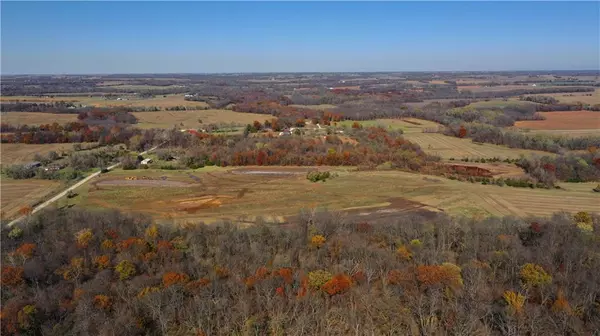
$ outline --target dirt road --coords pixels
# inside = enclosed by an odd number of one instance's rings
[[[37,206],[32,210],[32,214],[33,214],[43,209],[49,205],[66,196],[69,192],[74,190],[86,183],[95,177],[102,173],[99,171],[88,176],[82,180],[71,186],[55,196],[41,204]],[[8,227],[11,227],[18,223],[26,217],[22,216],[7,224]],[[162,143],[148,150],[139,154],[144,155],[148,153],[153,151],[165,143]],[[117,163],[106,168],[109,171],[119,166],[121,163]]]

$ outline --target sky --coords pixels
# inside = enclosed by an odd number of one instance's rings
[[[586,2],[82,2],[15,2],[1,1],[1,74],[94,74],[117,73],[329,72],[407,71],[591,70],[600,69],[600,10],[598,1]]]

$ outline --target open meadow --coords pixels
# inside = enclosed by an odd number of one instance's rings
[[[175,126],[179,128],[191,128],[195,129],[202,128],[202,124],[217,123],[232,123],[245,125],[253,123],[256,120],[262,123],[265,120],[275,118],[269,115],[250,113],[235,112],[230,110],[196,110],[192,111],[171,111],[149,112],[134,112],[133,115],[139,120],[135,127],[142,128],[171,128]]]
[[[497,157],[501,159],[513,159],[518,158],[522,155],[529,155],[534,153],[540,155],[553,155],[552,153],[516,148],[510,148],[505,146],[483,143],[476,143],[471,140],[466,138],[462,139],[456,137],[448,136],[438,133],[423,133],[416,132],[412,133],[407,133],[404,137],[408,140],[419,144],[424,151],[430,154],[439,156],[445,159],[454,158],[458,160],[465,157],[472,158],[488,158]]]
[[[592,192],[593,184],[564,184],[564,189],[556,190],[503,187],[462,182],[431,176],[395,171],[376,171],[360,172],[342,168],[333,169],[339,176],[330,179],[323,183],[314,183],[306,180],[307,167],[249,167],[228,169],[211,167],[196,170],[178,171],[142,170],[130,171],[116,170],[77,190],[78,196],[70,202],[80,207],[91,208],[110,208],[150,214],[159,221],[168,219],[180,222],[190,220],[201,220],[209,222],[224,218],[252,222],[259,216],[270,222],[281,223],[296,215],[301,208],[323,208],[342,211],[348,215],[360,218],[383,218],[407,211],[425,210],[480,217],[510,215],[525,217],[531,215],[549,215],[557,211],[596,211],[600,200],[600,194]]]
[[[60,189],[62,185],[60,182],[36,179],[30,180],[14,180],[2,177],[0,188],[1,193],[0,198],[1,202],[0,206],[2,214],[2,219],[11,219],[19,216],[19,210],[24,207],[32,206],[39,202],[51,193]]]
[[[600,89],[595,89],[595,92],[584,92],[562,93],[557,93],[537,94],[534,95],[549,96],[559,100],[560,103],[568,103],[566,104],[576,103],[580,102],[584,104],[589,104],[591,105],[600,104]]]
[[[413,118],[402,118],[400,119],[377,119],[373,120],[357,121],[362,127],[381,127],[392,130],[401,130],[405,133],[422,133],[424,129],[436,130],[442,125],[431,121]],[[338,126],[347,127],[352,127],[355,121],[349,120],[338,122]]]
[[[73,150],[73,144],[65,143],[43,144],[22,144],[2,143],[0,146],[0,163],[9,165],[12,164],[21,164],[33,161],[35,154],[46,155],[51,151],[56,151],[59,155],[63,152],[67,152]]]
[[[16,101],[41,103],[46,102],[58,102],[62,101],[97,107],[113,107],[118,106],[141,107],[157,107],[164,108],[178,106],[205,108],[209,106],[204,102],[185,100],[183,94],[158,95],[151,98],[142,98],[129,94],[121,94],[120,97],[123,97],[123,100],[107,99],[102,96],[75,96],[63,95],[51,97],[14,96],[1,97],[0,102],[12,102]]]
[[[77,114],[53,113],[29,112],[7,112],[2,114],[1,118],[1,122],[16,126],[21,125],[30,125],[51,124],[55,122],[61,124],[61,125],[69,122],[73,122],[77,121]]]

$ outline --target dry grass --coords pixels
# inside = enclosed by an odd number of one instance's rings
[[[55,114],[49,113],[27,112],[8,112],[1,115],[1,122],[6,123],[13,125],[25,125],[23,124],[31,125],[50,124],[54,122],[61,124],[77,121],[77,114]]]
[[[535,88],[528,85],[508,85],[494,86],[488,87],[477,85],[459,85],[457,90],[461,91],[468,90],[474,92],[494,92],[509,91],[519,89],[528,89]]]
[[[403,118],[401,119],[380,119],[361,121],[357,122],[364,127],[383,127],[387,129],[398,130],[402,130],[404,134],[415,133],[422,133],[423,129],[436,129],[441,125],[437,123],[430,121],[420,119],[412,118]],[[339,122],[337,126],[351,127],[354,121],[350,120],[344,120],[346,121]]]
[[[570,111],[560,112],[540,112],[547,120],[535,120],[519,121],[514,124],[518,128],[544,130],[589,130],[591,129],[600,132],[600,112],[584,111]]]
[[[53,181],[33,179],[31,180],[14,180],[3,178],[0,185],[1,194],[0,198],[1,202],[0,206],[2,210],[2,219],[11,219],[19,216],[19,210],[23,207],[28,206],[32,206],[56,190],[60,188],[61,183]]]
[[[73,144],[14,144],[2,143],[0,146],[1,156],[0,154],[1,161],[0,163],[9,165],[26,163],[32,161],[35,154],[37,153],[44,155],[51,151],[55,151],[59,154],[73,150]]]
[[[557,99],[562,103],[575,103],[580,102],[586,104],[594,105],[596,104],[600,104],[600,89],[597,89],[593,92],[585,92],[563,93],[539,94],[537,95],[545,96],[549,96],[553,97]]]
[[[407,133],[405,136],[407,139],[420,145],[423,150],[430,154],[437,155],[445,159],[452,158],[459,159],[464,157],[475,158],[485,158],[498,157],[502,159],[509,158],[519,158],[520,155],[528,155],[534,153],[542,155],[554,155],[546,152],[513,148],[490,144],[481,144],[472,142],[470,139],[462,139],[437,133],[416,133]]]
[[[227,123],[246,124],[251,123],[256,120],[263,122],[268,119],[273,119],[271,115],[237,112],[229,110],[195,110],[193,111],[171,111],[149,112],[137,112],[133,113],[138,119],[138,123],[135,127],[146,128],[172,128],[174,125],[179,128],[188,128],[195,129],[202,128],[202,124],[217,123]],[[203,121],[200,124],[199,120]]]
[[[268,220],[282,222],[283,218],[296,215],[300,208],[326,207],[331,210],[360,210],[361,214],[354,214],[366,218],[383,213],[407,212],[406,203],[415,204],[421,208],[477,217],[496,215],[514,215],[524,217],[530,215],[548,215],[556,211],[596,211],[600,196],[590,190],[594,187],[577,185],[573,188],[566,184],[566,190],[526,189],[475,184],[449,180],[438,177],[392,171],[359,172],[339,170],[339,176],[322,183],[310,183],[303,174],[273,175],[235,174],[225,169],[215,169],[205,172],[201,169],[197,171],[160,171],[148,170],[133,172],[117,172],[108,174],[103,178],[122,179],[131,174],[137,174],[188,182],[190,186],[179,188],[109,186],[97,189],[89,185],[79,188],[79,206],[121,209],[125,211],[139,211],[153,215],[157,219],[173,219],[177,221],[200,220],[209,222],[219,219],[253,220],[258,216],[266,216]],[[566,205],[565,199],[574,200]]]
[[[80,104],[99,107],[118,106],[145,107],[150,107],[154,106],[164,108],[178,106],[195,107],[204,108],[209,106],[205,102],[186,101],[183,94],[160,96],[144,99],[132,95],[125,94],[121,95],[128,100],[108,100],[102,97],[60,96],[55,96],[54,98],[44,97],[18,96],[14,96],[0,97],[0,101],[4,102],[17,100],[29,102],[51,102],[64,101],[75,102]]]
[[[311,105],[304,105],[294,104],[289,106],[292,106],[290,107],[303,108],[317,110],[328,110],[336,108],[336,105],[329,104]]]

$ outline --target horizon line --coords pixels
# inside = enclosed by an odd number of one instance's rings
[[[511,70],[405,70],[407,71],[397,70],[369,71],[273,71],[265,72],[257,71],[229,72],[141,72],[121,73],[117,72],[113,73],[35,73],[16,73],[2,74],[0,71],[0,76],[89,76],[131,75],[241,75],[264,74],[352,74],[357,73],[361,74],[386,73],[495,73],[518,72],[598,72],[600,76],[600,68],[598,69],[574,69],[570,70],[560,69],[553,69],[535,70],[531,69]]]

